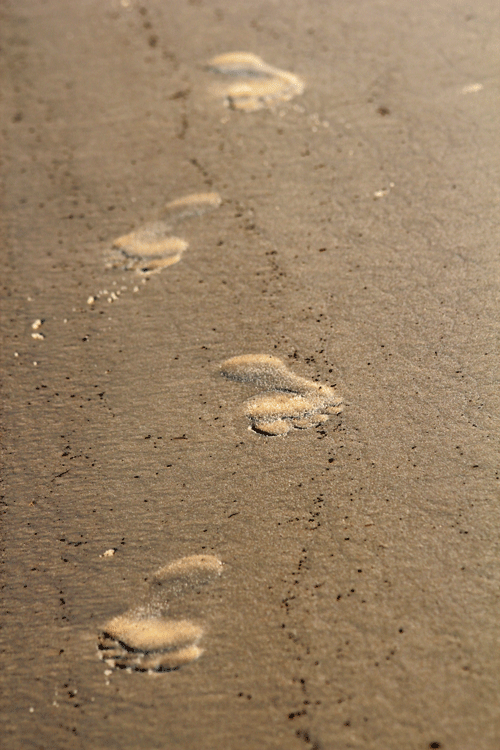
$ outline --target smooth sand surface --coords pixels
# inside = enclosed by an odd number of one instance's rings
[[[0,7],[2,36],[3,284],[2,320],[4,477],[2,537],[3,568],[1,745],[6,750],[215,750],[497,750],[500,746],[500,644],[498,312],[499,288],[498,219],[500,183],[498,2],[379,0],[258,2],[203,0],[4,0]],[[107,670],[97,653],[98,628],[142,599],[152,571],[181,557],[212,554],[224,563],[224,574],[192,598],[173,600],[167,616],[203,623],[202,658],[166,675]],[[251,433],[241,408],[256,388],[221,378],[218,365],[229,358],[253,353],[277,355],[296,375],[335,387],[345,401],[343,414],[319,427],[272,438]],[[113,240],[161,217],[167,201],[208,191],[223,197],[219,210],[185,221],[181,235],[190,245],[179,262],[149,277],[105,265]],[[209,93],[215,81],[205,62],[231,50],[249,52],[305,81],[304,93],[270,111],[234,112]]]

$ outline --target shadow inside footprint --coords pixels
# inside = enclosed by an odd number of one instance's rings
[[[190,246],[185,239],[172,235],[175,225],[187,219],[200,216],[219,207],[222,200],[217,192],[191,194],[169,202],[165,205],[164,212],[165,216],[160,220],[146,224],[134,231],[115,239],[112,244],[113,251],[110,260],[110,266],[115,267],[120,267],[140,273],[147,274],[160,271],[164,268],[179,262],[184,252]]]
[[[133,671],[171,671],[197,659],[204,651],[198,646],[205,629],[199,622],[189,619],[178,619],[167,616],[174,604],[182,605],[179,599],[189,597],[190,593],[197,598],[200,588],[221,576],[223,564],[217,557],[209,555],[194,555],[177,560],[161,568],[153,575],[145,601],[140,605],[108,621],[103,627],[98,637],[98,650],[100,658],[110,666]]]
[[[216,84],[211,87],[214,95],[223,99],[225,106],[235,109],[251,112],[266,108],[271,109],[281,102],[288,101],[294,97],[303,93],[304,83],[298,76],[265,63],[260,57],[252,53],[242,52],[230,52],[212,58],[208,63],[208,69],[214,73],[232,77],[236,81]]]
[[[250,429],[258,433],[271,436],[286,435],[292,428],[305,429],[317,426],[327,421],[330,415],[342,413],[343,405],[342,399],[332,387],[295,375],[279,358],[269,355],[260,354],[236,356],[223,362],[221,366],[221,375],[229,379],[245,383],[253,383],[258,386],[266,388],[266,392],[259,394],[245,402],[244,413],[250,421]]]

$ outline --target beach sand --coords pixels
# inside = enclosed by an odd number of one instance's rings
[[[3,592],[2,747],[6,749],[308,750],[496,750],[500,745],[499,467],[498,324],[498,211],[500,167],[497,2],[483,0],[468,6],[451,2],[245,2],[130,0],[7,0],[2,4],[3,272],[2,332],[4,478],[2,536]],[[174,671],[154,674],[114,669],[97,658],[99,629],[147,597],[153,571],[183,557],[215,555],[224,571],[206,586],[172,592],[168,617],[199,623],[200,657]],[[221,362],[248,353],[274,355],[296,375],[334,387],[344,400],[343,413],[317,426],[272,438],[250,431],[243,404],[261,391],[253,385],[221,378]],[[223,201],[216,210],[181,221],[173,233],[189,245],[178,262],[150,275],[108,261],[114,240],[164,216],[165,203],[195,193],[217,192]],[[212,90],[218,74],[206,69],[208,59],[232,51],[248,52],[304,81],[304,93],[251,112],[228,107]]]

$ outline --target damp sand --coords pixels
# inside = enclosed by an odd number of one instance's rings
[[[496,381],[498,252],[495,238],[498,155],[492,30],[496,8],[482,0],[469,15],[449,1],[435,6],[399,3],[263,6],[148,2],[33,3],[24,0],[3,8],[4,247],[2,334],[4,476],[2,536],[3,592],[2,747],[206,750],[380,749],[497,750],[499,745],[498,558],[498,399]],[[250,431],[244,404],[267,390],[253,382],[231,382],[219,374],[222,362],[247,354],[277,357],[292,375],[335,390],[343,399],[343,412],[316,426],[275,437]],[[224,573],[185,596],[172,592],[156,626],[175,641],[159,644],[169,672],[116,667],[98,658],[103,626],[136,612],[155,584],[154,571],[199,554],[220,560]],[[179,261],[150,276],[105,264],[113,240],[165,217],[165,204],[186,195],[218,193],[219,208],[174,227],[173,234],[190,244]],[[206,62],[239,49],[303,80],[303,93],[274,107],[247,111],[225,108],[209,91],[215,79]],[[111,634],[131,651],[131,630]]]

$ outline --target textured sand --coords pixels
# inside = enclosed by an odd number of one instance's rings
[[[0,10],[2,45],[3,272],[2,331],[4,482],[2,536],[3,590],[2,749],[308,750],[497,750],[500,745],[499,557],[498,218],[500,143],[498,136],[498,2],[482,0],[472,5],[377,0],[273,3],[137,0],[5,0]],[[150,571],[191,555],[215,555],[225,568],[198,597],[173,602],[169,618],[204,623],[203,655],[177,671],[158,675],[109,670],[97,657],[97,633],[102,624],[127,611],[149,586]],[[219,363],[245,353],[273,354],[298,376],[334,387],[344,397],[344,414],[314,429],[294,430],[285,438],[250,433],[240,408],[256,388],[220,378]],[[113,240],[159,218],[168,202],[193,193],[219,193],[221,208],[181,225],[189,249],[175,265],[147,278],[104,265]],[[207,60],[233,50],[248,51],[305,82],[304,93],[273,110],[233,111],[211,96]]]

